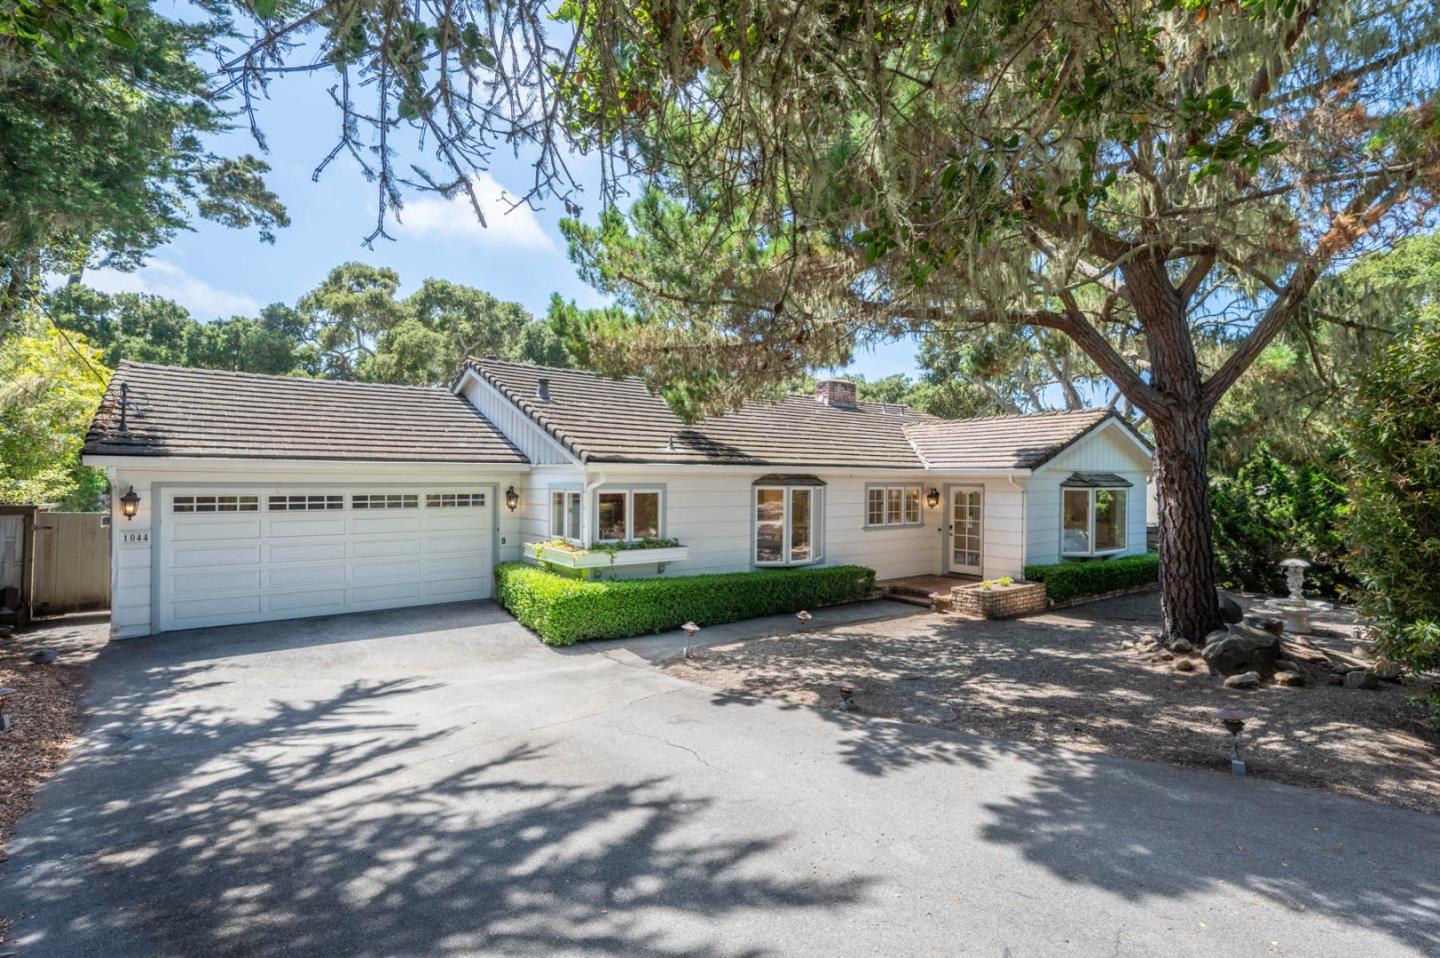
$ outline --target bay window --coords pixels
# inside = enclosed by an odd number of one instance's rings
[[[818,562],[824,556],[820,538],[823,490],[818,481],[789,484],[757,484],[754,488],[754,562],[758,565],[797,565]]]
[[[1104,555],[1123,551],[1127,544],[1126,516],[1129,483],[1120,477],[1108,474],[1095,475],[1078,473],[1061,483],[1062,513],[1062,555],[1071,557]]]

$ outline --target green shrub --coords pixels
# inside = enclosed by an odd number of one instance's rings
[[[1346,465],[1350,478],[1352,502],[1344,528],[1352,549],[1345,562],[1362,584],[1360,610],[1372,619],[1376,651],[1420,674],[1440,672],[1440,318],[1431,316],[1389,346],[1360,383],[1352,409]],[[1434,718],[1440,724],[1440,687],[1429,692]]]
[[[1218,584],[1223,588],[1277,595],[1287,592],[1280,560],[1296,556],[1313,563],[1306,577],[1307,593],[1333,600],[1356,581],[1338,564],[1344,549],[1340,526],[1346,507],[1346,493],[1334,467],[1322,462],[1291,464],[1281,460],[1262,442],[1243,460],[1233,474],[1211,479],[1213,539]]]
[[[1142,585],[1158,581],[1159,562],[1157,553],[1146,553],[1102,560],[1072,561],[1043,565],[1029,565],[1024,568],[1024,577],[1031,581],[1042,582],[1046,585],[1047,597],[1054,602],[1062,602],[1074,598]]]
[[[527,563],[501,563],[496,569],[496,598],[519,622],[539,634],[548,645],[570,645],[585,639],[626,637],[667,631],[691,620],[703,626],[860,600],[875,592],[875,571],[858,565],[767,570],[741,573],[588,581],[563,576]]]

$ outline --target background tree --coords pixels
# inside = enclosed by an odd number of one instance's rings
[[[352,380],[361,378],[362,369],[373,361],[381,337],[406,319],[405,309],[395,297],[401,281],[394,270],[349,261],[332,269],[323,282],[298,300],[295,308],[305,324],[305,338],[317,351],[322,374],[330,378]]]
[[[191,57],[226,38],[232,27],[223,5],[202,3],[185,20],[159,17],[145,0],[74,2],[9,5],[0,34],[0,341],[13,326],[26,303],[34,303],[44,273],[72,274],[87,265],[134,267],[145,253],[177,233],[194,214],[239,228],[255,227],[264,240],[289,222],[283,207],[262,181],[268,167],[253,156],[223,157],[206,148],[201,139],[226,127],[223,101],[213,98],[207,76]]]
[[[0,350],[0,503],[58,503],[63,509],[95,509],[106,484],[102,473],[79,465],[79,453],[88,423],[105,390],[109,371],[102,363],[100,354],[75,333],[68,337],[49,324],[30,315]]]
[[[1420,674],[1440,670],[1440,312],[1431,301],[1422,320],[1387,349],[1371,371],[1359,379],[1350,417],[1345,461],[1353,501],[1344,527],[1352,547],[1348,565],[1364,586],[1361,610],[1372,619],[1377,651]],[[1435,719],[1440,723],[1440,689],[1431,688],[1430,702]]]

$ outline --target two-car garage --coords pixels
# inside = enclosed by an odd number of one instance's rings
[[[519,519],[505,494],[527,474],[530,460],[465,399],[446,389],[329,381],[121,362],[87,436],[83,462],[106,471],[112,490],[112,632],[117,638],[197,628],[490,598],[496,562],[519,558]]]
[[[487,598],[492,590],[496,531],[493,487],[444,486],[300,487],[185,487],[159,490],[152,551],[157,561],[158,587],[156,599],[159,631]]]

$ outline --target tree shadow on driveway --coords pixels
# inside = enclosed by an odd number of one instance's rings
[[[0,875],[0,913],[18,917],[14,932],[26,957],[50,955],[164,956],[419,955],[502,953],[750,958],[763,952],[731,949],[702,937],[710,917],[746,910],[762,915],[843,905],[864,898],[868,882],[859,877],[796,881],[771,876],[763,858],[784,842],[779,836],[716,837],[691,824],[710,804],[655,776],[598,784],[571,784],[536,763],[557,767],[550,746],[512,740],[502,745],[458,737],[462,724],[430,730],[406,719],[410,701],[435,690],[433,678],[348,681],[323,700],[269,702],[251,718],[208,705],[202,691],[230,686],[206,663],[137,671],[134,681],[94,702],[85,744],[45,792]]]

